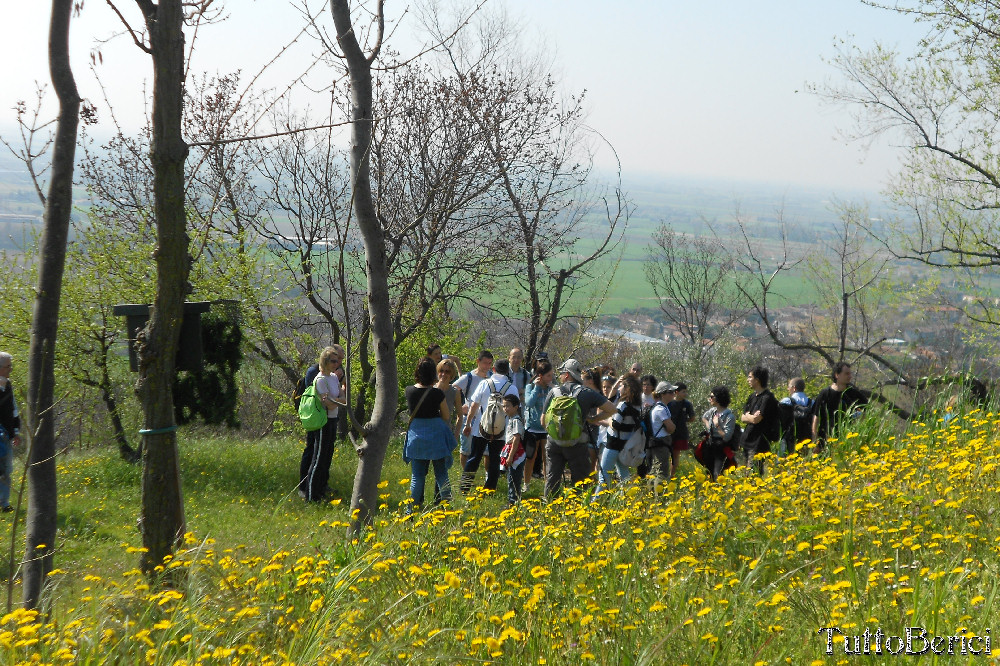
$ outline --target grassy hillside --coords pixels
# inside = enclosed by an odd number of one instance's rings
[[[307,507],[293,493],[299,443],[290,439],[252,442],[184,437],[181,444],[189,526],[185,549],[170,565],[174,585],[148,585],[134,570],[139,472],[105,453],[65,459],[59,467],[61,526],[52,617],[16,611],[0,618],[0,652],[4,663],[237,664],[431,663],[630,664],[846,664],[842,640],[834,633],[832,657],[820,628],[904,636],[907,627],[921,627],[930,636],[982,636],[1000,617],[998,540],[992,526],[1000,504],[996,447],[1000,416],[978,411],[949,422],[916,423],[906,436],[870,440],[850,432],[829,458],[772,460],[769,476],[761,480],[738,470],[712,485],[689,460],[678,478],[655,495],[645,486],[630,484],[599,503],[569,495],[546,504],[531,498],[509,511],[500,496],[478,496],[408,518],[395,508],[405,495],[408,473],[395,451],[385,472],[385,506],[374,529],[360,541],[344,541],[345,503]],[[334,460],[334,486],[344,494],[353,470],[352,453],[342,446]],[[874,663],[896,663],[885,651]]]

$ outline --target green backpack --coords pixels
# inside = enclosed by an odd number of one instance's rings
[[[306,431],[313,431],[318,430],[325,426],[328,419],[326,407],[323,405],[314,385],[307,386],[301,396],[298,410],[300,420],[303,426]]]
[[[574,393],[566,394],[560,385],[554,389],[552,398],[545,413],[546,421],[546,429],[549,440],[562,447],[571,447],[580,442],[583,434],[583,421],[581,409],[577,398],[578,390]],[[581,391],[583,387],[578,387]]]

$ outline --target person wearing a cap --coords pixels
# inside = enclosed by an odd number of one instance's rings
[[[652,439],[649,444],[652,470],[660,480],[666,480],[672,477],[676,472],[677,456],[672,450],[672,437],[676,430],[676,424],[668,404],[675,398],[676,386],[667,381],[661,381],[655,387],[652,393],[654,402],[650,414],[650,418],[652,429]]]
[[[756,455],[771,451],[771,444],[780,438],[780,413],[777,401],[768,388],[769,372],[767,368],[757,365],[748,373],[747,380],[754,393],[748,398],[740,421],[746,425],[742,435],[741,444],[747,459],[747,465],[755,468],[758,474],[763,475],[763,463],[755,459]]]
[[[586,428],[581,428],[584,434],[576,445],[566,447],[561,446],[549,438],[546,443],[545,495],[550,496],[561,488],[563,473],[567,465],[570,470],[571,480],[574,485],[587,479],[593,471],[589,450],[589,436]],[[543,412],[547,412],[549,404],[557,391],[562,395],[572,395],[576,397],[582,414],[596,414],[589,422],[598,423],[616,414],[615,405],[599,392],[582,386],[582,365],[576,359],[568,359],[558,369],[559,386],[548,395]]]

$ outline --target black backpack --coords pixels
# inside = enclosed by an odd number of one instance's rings
[[[793,416],[794,434],[797,442],[808,439],[812,436],[812,413],[814,402],[811,397],[806,405],[801,405],[795,404],[793,407]]]
[[[300,405],[302,396],[306,388],[311,382],[307,382],[307,378],[311,373],[313,381],[320,370],[317,363],[308,368],[306,372],[297,382],[292,395],[292,399],[295,410],[298,412]]]

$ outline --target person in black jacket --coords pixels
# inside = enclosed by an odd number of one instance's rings
[[[12,367],[12,356],[6,352],[0,352],[0,511],[7,512],[12,511],[10,500],[11,481],[13,470],[13,449],[21,443],[19,435],[20,417],[14,394],[14,390],[9,378]]]
[[[745,425],[741,442],[747,461],[747,465],[755,468],[758,474],[763,475],[763,462],[754,459],[759,454],[771,451],[771,444],[780,438],[780,416],[778,403],[768,388],[769,372],[767,368],[756,366],[750,372],[747,378],[751,388],[754,392],[747,400],[740,420]]]
[[[833,366],[831,376],[833,383],[819,392],[814,402],[813,411],[812,437],[815,444],[814,452],[819,453],[825,448],[826,438],[834,434],[845,413],[856,413],[859,408],[867,404],[868,400],[857,388],[850,384],[853,378],[852,368],[848,363],[840,361]]]

